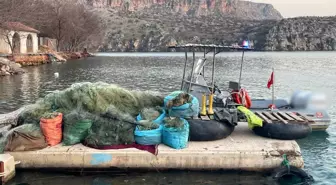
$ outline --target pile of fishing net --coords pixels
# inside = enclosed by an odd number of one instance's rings
[[[82,142],[90,146],[98,146],[128,144],[134,143],[134,130],[137,124],[135,117],[145,108],[154,107],[163,105],[163,98],[157,94],[152,92],[129,91],[116,85],[99,82],[95,83],[86,82],[82,83],[77,83],[66,89],[61,91],[56,91],[39,100],[34,104],[25,107],[25,110],[19,115],[19,124],[40,124],[40,120],[46,113],[55,111],[63,114],[63,144],[70,145]]]
[[[1,135],[0,144],[0,152],[2,153],[5,151],[28,151],[42,149],[48,146],[45,140],[45,138],[39,126],[34,124],[26,124],[19,126],[10,130],[6,132]]]

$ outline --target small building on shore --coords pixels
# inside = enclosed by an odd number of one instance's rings
[[[40,33],[39,35],[38,33],[39,41],[38,45],[40,46],[44,46],[45,48],[45,46],[50,49],[54,51],[57,51],[57,43],[56,39],[51,38],[50,36],[44,33]]]
[[[0,23],[0,53],[6,54],[10,54],[14,53],[16,54],[37,53],[38,51],[38,34],[41,33],[37,30],[21,23],[19,22],[7,22],[3,23]]]

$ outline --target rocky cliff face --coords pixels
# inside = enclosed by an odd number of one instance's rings
[[[86,0],[89,4],[95,7],[105,8],[110,7],[116,10],[123,12],[130,12],[145,11],[149,9],[154,9],[158,11],[158,12],[162,11],[190,16],[199,16],[220,15],[225,16],[236,17],[244,19],[281,19],[282,17],[280,13],[270,4],[256,3],[246,1],[236,0]]]
[[[87,0],[91,5],[95,6],[96,11],[101,14],[106,23],[107,29],[105,42],[101,45],[99,51],[116,51],[120,52],[129,51],[167,51],[167,46],[176,44],[193,43],[199,43],[233,45],[240,43],[245,39],[250,40],[254,48],[261,50],[280,50],[284,51],[288,50],[292,51],[299,50],[335,50],[336,30],[336,17],[305,17],[289,19],[279,19],[281,16],[271,5],[234,0],[130,0]]]
[[[177,44],[181,44],[189,42],[201,43],[233,44],[238,43],[247,38],[252,39],[254,44],[258,46],[264,44],[253,38],[264,34],[255,29],[257,27],[263,28],[268,27],[277,20],[281,19],[281,14],[270,5],[234,0],[127,0],[86,0],[90,5],[94,6],[96,11],[101,14],[106,23],[107,29],[106,37],[105,41],[100,48],[100,51],[166,51],[168,45]]]
[[[302,18],[285,19],[279,22],[271,28],[266,36],[265,49],[268,50],[293,51],[299,51],[336,50],[336,17],[300,17]]]

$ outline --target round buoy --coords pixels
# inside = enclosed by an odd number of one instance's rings
[[[294,166],[283,166],[276,169],[275,170],[272,175],[273,180],[280,182],[287,181],[295,184],[299,184],[313,182],[314,180],[312,176],[308,174],[303,170]]]
[[[187,120],[190,126],[189,137],[190,135],[190,141],[213,141],[225,138],[229,136],[234,130],[235,128],[236,127],[228,123],[216,121],[217,120],[208,120],[210,121],[205,120],[189,119]]]
[[[57,71],[55,74],[54,72],[54,77],[57,78],[59,77],[59,73]]]
[[[290,163],[288,159],[286,154],[283,154],[283,161],[281,167],[275,169],[272,175],[273,180],[274,180],[280,183],[281,184],[285,183],[284,182],[292,184],[309,184],[309,183],[314,181],[313,177],[308,174],[303,170],[294,166],[290,165]]]
[[[303,123],[300,124],[296,123],[292,123],[290,122],[286,124],[281,122],[277,122],[269,123],[264,122],[262,127],[255,127],[252,129],[255,134],[264,137],[282,140],[295,140],[304,138],[311,134],[312,130],[311,126],[309,124]]]

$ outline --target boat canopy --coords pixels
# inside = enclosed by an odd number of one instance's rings
[[[167,48],[196,48],[215,49],[213,48],[223,49],[240,50],[253,50],[252,48],[237,46],[228,46],[212,44],[183,44],[185,45],[180,45],[170,46]]]
[[[240,85],[241,74],[242,70],[242,66],[244,55],[244,51],[255,50],[246,46],[230,46],[211,44],[195,44],[190,43],[186,44],[172,46],[168,46],[168,48],[173,49],[182,49],[185,53],[185,60],[182,79],[181,90],[188,92],[192,92],[199,100],[203,93],[208,94],[214,93],[215,83],[214,84],[215,68],[215,56],[221,52],[233,50],[237,50],[243,52],[239,82],[238,84]],[[204,67],[207,62],[206,55],[211,52],[213,52],[212,63],[212,77],[211,84],[209,84],[205,81],[204,74]],[[188,60],[188,52],[192,51],[192,62],[191,73],[187,74],[186,73],[187,64]],[[204,51],[204,56],[196,61],[195,54],[198,51]]]

